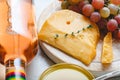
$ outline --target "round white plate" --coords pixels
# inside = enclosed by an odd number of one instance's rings
[[[101,56],[102,46],[102,41],[99,42],[97,48],[97,53],[96,57],[93,61],[89,66],[84,65],[82,62],[72,57],[57,49],[41,41],[40,40],[40,44],[42,48],[48,57],[50,58],[56,63],[64,62],[76,64],[83,67],[88,70],[92,72],[95,76],[100,76],[100,75],[111,71],[120,69],[120,41],[113,40],[113,45],[114,59],[112,63],[108,65],[105,65],[101,64],[100,60]],[[41,28],[46,19],[54,12],[61,9],[61,4],[60,2],[56,0],[57,1],[55,1],[46,8],[40,16],[38,22],[37,27],[38,25],[38,33]]]

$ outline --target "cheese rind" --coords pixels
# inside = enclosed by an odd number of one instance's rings
[[[45,22],[40,31],[38,35],[39,39],[51,45],[56,48],[60,49],[61,50],[67,54],[73,56],[73,57],[78,59],[87,65],[90,64],[96,55],[96,47],[100,36],[99,31],[97,25],[93,23],[87,18],[82,15],[72,11],[68,10],[59,10],[61,11],[57,11],[50,16]],[[90,28],[86,28],[90,25],[92,25],[92,27]],[[79,31],[81,32],[78,32]]]

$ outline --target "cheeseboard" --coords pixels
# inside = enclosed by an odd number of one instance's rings
[[[100,60],[101,58],[101,54],[103,41],[101,40],[100,40],[97,46],[97,54],[95,58],[89,66],[84,65],[82,62],[72,57],[57,49],[44,42],[40,41],[40,45],[43,50],[47,56],[51,59],[56,63],[59,63],[64,62],[76,64],[83,67],[88,70],[92,72],[95,76],[100,76],[102,74],[112,71],[116,70],[120,68],[120,53],[119,55],[120,49],[120,41],[116,40],[113,40],[113,47],[114,59],[112,63],[108,65],[105,65],[101,64]],[[61,2],[60,2],[56,0],[57,1],[55,1],[46,8],[40,16],[39,19],[37,23],[38,28],[38,32],[39,32],[41,28],[45,21],[52,13],[61,9]]]

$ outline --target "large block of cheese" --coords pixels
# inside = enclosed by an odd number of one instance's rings
[[[96,54],[96,48],[99,38],[100,35],[99,32],[97,25],[93,23],[87,18],[82,15],[72,11],[68,10],[61,10],[52,14],[45,22],[40,31],[38,35],[39,39],[51,45],[56,48],[60,49],[61,50],[67,54],[77,59],[78,59],[87,65],[91,63],[91,62],[94,58]]]

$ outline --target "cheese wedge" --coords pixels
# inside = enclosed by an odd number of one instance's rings
[[[112,35],[110,31],[108,34],[107,32],[107,34],[104,38],[103,47],[102,52],[101,61],[103,64],[107,64],[112,63],[113,59],[113,55],[112,42]]]
[[[67,54],[70,55],[79,60],[87,65],[90,64],[96,55],[96,47],[100,36],[98,28],[96,24],[92,23],[89,19],[82,15],[77,13],[70,10],[59,10],[61,11],[57,11],[50,16],[45,22],[40,31],[38,35],[39,39],[51,45],[56,48],[60,49],[61,50]]]

